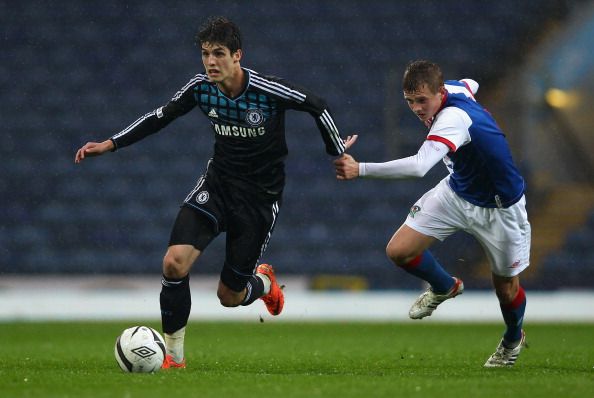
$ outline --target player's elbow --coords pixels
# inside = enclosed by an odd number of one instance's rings
[[[415,169],[411,174],[411,177],[416,178],[423,178],[426,173],[419,169]]]

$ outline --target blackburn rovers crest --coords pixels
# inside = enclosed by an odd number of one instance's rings
[[[409,216],[412,218],[414,218],[417,213],[421,210],[420,206],[416,205],[412,206],[409,212]]]

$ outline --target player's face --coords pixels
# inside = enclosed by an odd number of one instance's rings
[[[404,97],[413,113],[424,123],[426,123],[431,120],[440,109],[445,93],[445,88],[441,87],[437,93],[433,93],[425,83],[414,92],[404,92]]]
[[[215,43],[203,43],[201,48],[202,60],[204,66],[207,74],[211,81],[221,83],[233,78],[240,68],[239,63],[242,53],[240,49],[233,53],[226,46]]]

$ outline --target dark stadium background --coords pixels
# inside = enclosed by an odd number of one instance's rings
[[[200,55],[192,40],[201,22],[210,15],[226,15],[241,27],[244,40],[244,66],[306,86],[327,99],[343,136],[357,132],[360,137],[352,152],[361,161],[383,161],[414,153],[426,134],[423,127],[408,110],[401,96],[400,79],[406,62],[423,57],[441,64],[447,78],[472,78],[482,84],[477,99],[491,110],[507,133],[516,158],[528,181],[528,208],[533,230],[532,264],[523,281],[528,288],[591,288],[594,282],[594,202],[593,113],[588,110],[594,86],[594,9],[591,1],[414,1],[179,1],[0,1],[1,60],[0,64],[1,172],[0,185],[0,280],[2,275],[42,275],[159,274],[172,223],[179,205],[203,169],[212,151],[213,136],[206,118],[196,111],[178,120],[158,134],[122,151],[74,165],[74,151],[87,141],[104,140],[165,102],[201,68]],[[263,260],[274,264],[281,274],[307,275],[313,288],[419,289],[418,282],[392,266],[383,253],[386,242],[405,217],[411,204],[445,174],[445,167],[437,167],[424,180],[337,182],[312,118],[291,112],[287,117],[289,152],[287,164],[288,183],[279,222]],[[488,268],[477,244],[469,237],[459,233],[434,249],[446,269],[464,278],[467,288],[490,288]],[[216,274],[221,269],[224,238],[220,238],[204,254],[193,273]]]

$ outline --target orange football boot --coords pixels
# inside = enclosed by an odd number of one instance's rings
[[[165,358],[161,367],[161,369],[183,368],[186,368],[186,363],[185,358],[183,359],[181,363],[176,362],[171,355],[167,354]]]
[[[257,267],[256,272],[266,275],[270,280],[271,284],[269,293],[259,298],[263,300],[269,313],[274,316],[278,315],[282,312],[284,304],[284,295],[282,289],[278,284],[276,280],[275,274],[272,266],[268,264],[261,264]]]

